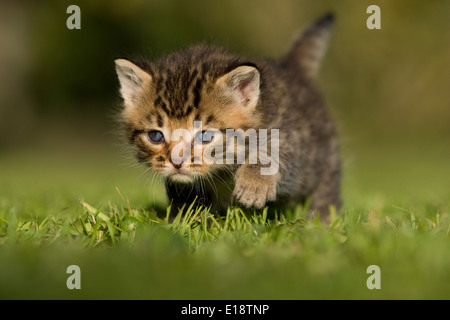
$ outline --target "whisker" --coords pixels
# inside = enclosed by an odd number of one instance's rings
[[[218,192],[216,187],[215,184],[213,177],[210,174],[210,172],[207,172],[205,176],[206,178],[210,184],[213,190],[215,195],[216,195],[216,200],[218,203],[219,198],[218,197]]]
[[[217,179],[231,192],[233,191],[225,180],[217,173],[213,171],[210,171],[211,175],[213,175],[213,177]]]

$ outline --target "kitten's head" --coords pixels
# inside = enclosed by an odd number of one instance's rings
[[[183,182],[191,182],[224,165],[216,162],[222,156],[215,153],[218,146],[222,146],[225,140],[223,133],[225,129],[236,129],[257,128],[260,122],[260,115],[258,111],[258,105],[260,98],[260,73],[255,65],[217,49],[202,46],[189,48],[152,63],[147,62],[133,63],[124,59],[116,59],[116,69],[121,86],[120,91],[124,101],[124,107],[121,116],[127,132],[129,141],[135,147],[138,160],[150,166],[156,172],[174,181]],[[209,131],[214,128],[219,131]]]

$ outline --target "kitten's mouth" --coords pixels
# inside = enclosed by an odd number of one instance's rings
[[[178,171],[178,172],[173,173],[169,175],[169,179],[170,179],[177,182],[192,182],[193,180],[192,176],[186,173]]]

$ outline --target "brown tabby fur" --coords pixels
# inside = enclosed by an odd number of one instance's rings
[[[338,211],[341,205],[340,192],[340,159],[338,149],[338,140],[335,127],[327,112],[322,98],[313,82],[326,48],[333,17],[329,15],[319,20],[305,31],[283,58],[278,61],[254,59],[231,54],[223,49],[207,46],[194,46],[171,54],[157,61],[136,61],[132,63],[123,59],[116,61],[118,74],[122,84],[122,95],[125,101],[122,116],[130,144],[135,147],[137,159],[165,177],[168,196],[177,207],[190,202],[196,197],[200,204],[212,205],[213,210],[223,213],[227,207],[236,203],[245,207],[261,208],[270,204],[301,203],[310,198],[311,210],[327,217],[330,205],[334,205]],[[216,128],[221,130],[229,128],[280,129],[279,173],[269,176],[260,175],[259,164],[223,165],[194,164],[194,159],[187,159],[183,164],[193,178],[186,183],[177,182],[167,172],[172,169],[170,154],[174,144],[167,140],[161,144],[152,144],[147,135],[150,130],[159,130],[166,136],[178,127],[192,130],[194,120],[201,120],[204,128]],[[231,80],[225,76],[240,68],[258,71],[251,77],[259,76],[259,97],[254,108],[237,105],[224,95],[222,87]],[[127,96],[122,81],[130,81],[137,89]]]

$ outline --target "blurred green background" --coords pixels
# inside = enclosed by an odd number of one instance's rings
[[[0,9],[0,211],[7,213],[12,207],[18,215],[68,215],[72,218],[83,211],[77,199],[83,199],[97,206],[107,206],[108,202],[122,203],[114,187],[119,187],[135,208],[165,201],[161,189],[149,188],[153,183],[142,168],[134,168],[134,161],[118,139],[114,118],[121,102],[114,67],[114,58],[142,55],[152,59],[189,44],[208,43],[224,46],[233,52],[273,58],[281,56],[301,30],[317,18],[330,11],[336,14],[336,23],[318,81],[338,126],[341,141],[344,172],[343,185],[345,210],[357,208],[356,212],[421,211],[425,202],[432,212],[448,213],[450,194],[450,107],[449,103],[450,63],[450,1],[433,1],[279,0],[213,1],[199,0],[179,1],[171,0],[87,1],[1,1]],[[0,263],[8,288],[3,297],[26,292],[27,269]],[[366,28],[367,6],[377,4],[381,9],[381,30],[370,30]],[[74,3],[81,8],[81,30],[68,30],[66,8]],[[18,259],[27,265],[27,255],[5,253],[2,245],[4,261]],[[48,250],[48,262],[43,265],[51,265],[56,257]],[[161,261],[180,261],[176,253]],[[441,281],[436,279],[429,287],[431,293]],[[70,264],[71,251],[62,259]]]

